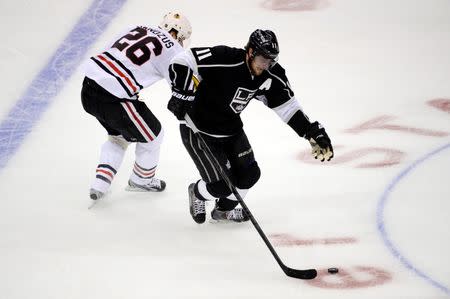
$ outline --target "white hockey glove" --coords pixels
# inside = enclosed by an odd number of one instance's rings
[[[322,125],[316,121],[316,122],[312,123],[308,129],[305,137],[308,139],[311,145],[312,149],[311,153],[315,159],[319,159],[322,162],[329,161],[333,158],[334,154],[332,145],[330,139]]]

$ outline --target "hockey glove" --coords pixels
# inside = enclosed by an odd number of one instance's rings
[[[332,145],[330,139],[322,125],[316,121],[310,125],[307,131],[305,136],[310,143],[312,148],[312,154],[315,159],[319,159],[322,163],[324,160],[329,161],[333,158],[334,154]]]
[[[176,116],[178,120],[184,120],[184,117],[187,111],[191,108],[194,97],[195,97],[193,92],[191,91],[185,91],[174,88],[172,88],[172,96],[168,103],[168,104],[167,108]]]

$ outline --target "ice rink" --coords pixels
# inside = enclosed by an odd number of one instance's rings
[[[450,0],[275,0],[181,1],[98,0],[56,1],[2,0],[0,4],[1,34],[0,55],[2,98],[0,102],[0,299],[233,298],[346,298],[450,298]],[[143,92],[142,96],[166,129],[157,176],[167,181],[167,191],[156,194],[131,193],[124,190],[134,162],[134,147],[130,147],[106,199],[89,211],[89,184],[94,176],[101,144],[106,140],[106,134],[93,117],[85,113],[80,103],[81,63],[99,51],[123,29],[135,24],[157,25],[165,12],[178,9],[189,17],[193,27],[191,46],[210,46],[224,44],[242,48],[255,28],[272,29],[277,34],[280,45],[280,62],[286,70],[292,87],[304,110],[311,118],[324,124],[336,150],[333,163],[323,164],[309,157],[310,146],[259,101],[253,101],[241,115],[263,176],[244,199],[285,264],[293,268],[318,268],[319,274],[315,280],[304,281],[286,277],[250,222],[242,224],[194,223],[188,211],[187,186],[199,177],[181,142],[176,118],[165,108],[171,92],[166,82],[160,82]],[[334,276],[325,272],[328,267],[338,267],[341,271]]]

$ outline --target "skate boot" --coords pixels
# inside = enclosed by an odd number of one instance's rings
[[[148,191],[155,192],[160,192],[164,190],[166,186],[166,183],[162,180],[155,178],[151,178],[151,180],[147,183],[142,185],[134,182],[130,180],[128,181],[128,185],[126,188],[127,191],[144,192],[150,192]]]
[[[205,222],[206,216],[205,201],[200,199],[196,197],[194,189],[195,189],[195,183],[193,183],[189,185],[188,190],[189,199],[190,213],[192,217],[195,222],[200,224]]]
[[[211,215],[212,219],[219,221],[240,222],[244,222],[249,220],[250,219],[247,215],[242,208],[236,208],[228,211],[226,210],[221,210],[216,207],[212,210]]]
[[[90,198],[94,201],[98,200],[102,198],[103,198],[104,194],[104,193],[99,191],[92,188],[90,190]]]
[[[93,208],[100,200],[101,199],[105,196],[105,193],[102,192],[92,188],[90,190],[90,196],[91,202],[87,209],[89,209]]]

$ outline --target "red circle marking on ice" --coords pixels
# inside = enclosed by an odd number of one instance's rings
[[[405,155],[402,151],[390,148],[370,147],[352,150],[344,153],[340,152],[340,146],[335,146],[335,157],[331,161],[322,163],[311,156],[310,150],[301,151],[297,158],[304,162],[309,164],[324,165],[328,166],[352,162],[358,160],[362,161],[353,167],[362,168],[381,168],[399,164]]]
[[[328,6],[329,3],[328,0],[266,0],[261,3],[262,7],[273,10],[292,11],[305,11],[318,10]]]
[[[328,269],[320,269],[318,272],[318,276],[313,280],[305,281],[310,285],[321,288],[334,289],[347,289],[366,288],[384,284],[392,280],[392,275],[386,271],[378,268],[367,266],[357,266],[347,270],[339,267],[339,273],[332,274],[328,273]]]
[[[450,99],[434,99],[429,101],[428,100],[427,104],[433,107],[448,113],[450,113]]]

